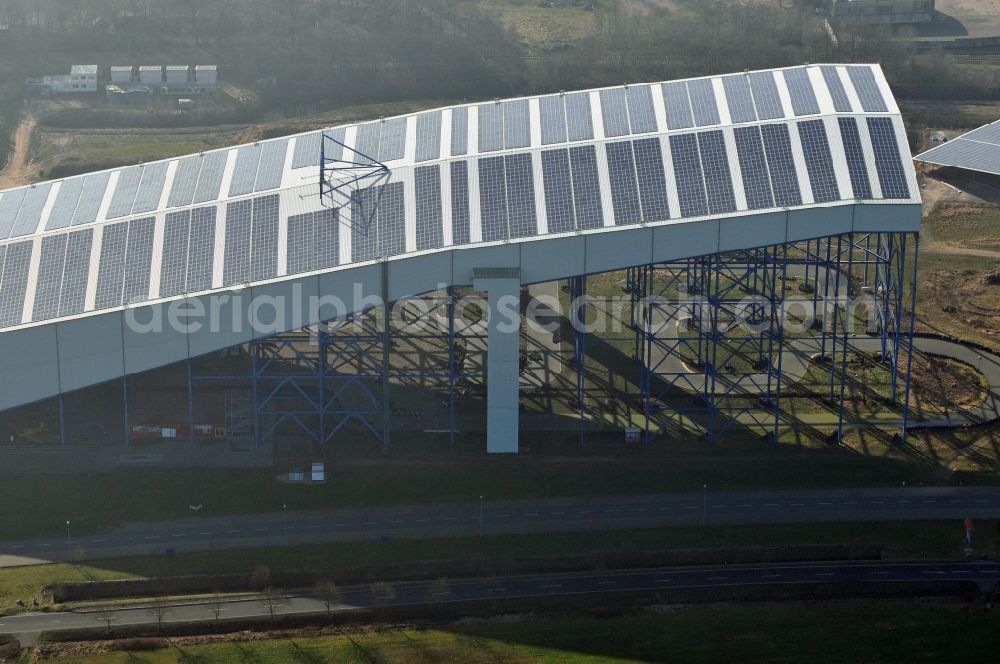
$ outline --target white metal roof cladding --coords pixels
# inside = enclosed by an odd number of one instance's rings
[[[935,147],[915,157],[915,160],[936,165],[954,167],[986,173],[1000,175],[1000,119]]]
[[[354,205],[325,209],[319,194],[321,132],[313,132],[0,192],[0,330],[145,303],[431,251],[576,233],[606,232],[630,224],[659,225],[796,208],[853,204],[918,203],[919,194],[900,113],[878,65],[814,65],[800,67],[472,104],[323,130],[347,146],[388,165],[392,177],[381,187],[379,212],[366,231],[349,222],[370,191],[360,192]]]

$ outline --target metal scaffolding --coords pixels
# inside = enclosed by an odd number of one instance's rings
[[[879,351],[874,359],[885,366],[891,377],[890,402],[900,410],[904,441],[909,425],[910,362],[914,322],[915,298],[906,313],[905,296],[915,294],[916,261],[907,264],[907,245],[911,236],[915,256],[917,235],[901,233],[859,234],[851,233],[794,244],[772,245],[756,249],[708,255],[670,263],[638,267],[627,272],[626,289],[632,297],[636,355],[641,364],[640,388],[647,432],[655,435],[675,426],[713,442],[733,427],[754,431],[776,441],[782,426],[810,426],[794,419],[781,407],[790,376],[806,383],[823,375],[823,395],[835,415],[834,440],[842,439],[846,427],[863,425],[845,409],[848,384],[852,384],[848,364],[859,356],[856,339],[862,336],[879,339]],[[817,391],[798,388],[789,396],[818,396]],[[902,400],[899,395],[900,377],[905,387]],[[861,336],[855,329],[860,322],[865,324]]]

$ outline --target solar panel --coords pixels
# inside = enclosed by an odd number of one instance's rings
[[[315,261],[315,230],[312,212],[289,216],[287,223],[286,268],[288,274],[294,274],[312,271]]]
[[[397,255],[405,252],[405,212],[404,185],[400,181],[383,185],[385,190],[378,211],[380,250],[381,256],[388,256]]]
[[[863,150],[858,127],[855,118],[839,118],[838,121],[847,164],[855,199],[864,200],[873,198]]]
[[[694,127],[694,123],[688,89],[684,82],[670,82],[662,85],[668,128],[672,130]]]
[[[49,319],[58,315],[59,305],[59,297],[66,254],[67,233],[42,238],[39,266],[35,282],[36,286],[32,320],[37,321]]]
[[[23,201],[27,191],[26,187],[5,191],[0,199],[0,239],[5,239],[10,236],[10,232],[16,220],[18,212]]]
[[[414,173],[415,181],[416,244],[417,251],[443,247],[443,220],[440,170],[438,164],[416,168]]]
[[[908,199],[910,194],[900,152],[900,148],[891,119],[887,117],[869,117],[867,121],[874,155],[876,168],[881,186],[883,198],[890,199]]]
[[[468,152],[468,107],[452,108],[451,153],[453,156],[464,155]]]
[[[184,293],[186,289],[186,277],[191,214],[189,210],[178,212],[168,213],[165,218],[164,234],[160,274],[159,297],[170,297]]]
[[[539,99],[541,131],[542,144],[546,145],[567,142],[567,134],[566,111],[563,96],[559,95],[550,95]]]
[[[732,123],[753,122],[757,120],[748,77],[741,74],[722,77],[724,89]]]
[[[793,111],[796,116],[819,114],[820,110],[808,71],[804,68],[796,68],[782,71],[791,100]]]
[[[251,280],[256,281],[267,280],[277,276],[277,261],[279,210],[279,197],[275,195],[256,197],[253,202],[252,241],[251,264]]]
[[[665,176],[660,141],[657,137],[633,141],[633,145],[642,213],[643,220],[647,222],[663,221],[670,218],[667,198]]]
[[[714,214],[733,212],[737,209],[723,132],[718,130],[698,134],[698,144],[705,183],[709,213]]]
[[[149,299],[152,248],[155,225],[155,219],[151,217],[132,220],[129,225],[125,271],[124,290],[124,304],[145,301]]]
[[[681,217],[699,216],[707,214],[708,208],[703,177],[698,149],[698,141],[694,134],[669,136],[671,155],[674,173],[677,186]]]
[[[101,207],[110,179],[110,172],[104,172],[86,176],[82,193],[73,218],[73,226],[95,222]]]
[[[212,287],[215,247],[216,206],[198,208],[192,209],[189,244],[186,289],[188,293],[208,290]]]
[[[47,222],[46,230],[54,230],[71,226],[73,214],[79,201],[84,182],[83,176],[62,181],[58,193]]]
[[[822,120],[798,122],[798,129],[809,176],[813,197],[816,202],[827,202],[841,199],[835,173],[832,156],[824,124]]]
[[[253,203],[250,199],[227,203],[227,208],[225,224],[225,234],[223,280],[223,285],[227,286],[249,282],[250,272],[250,262]]]
[[[511,237],[525,237],[537,234],[536,205],[534,191],[534,182],[532,158],[530,154],[514,154],[505,157],[507,204]]]
[[[3,277],[0,283],[0,327],[6,327],[21,324],[30,263],[33,245],[32,241],[24,241],[7,246],[3,270]]]
[[[263,142],[261,149],[261,154],[255,182],[254,191],[259,192],[278,188],[281,184],[287,152],[288,139]]]
[[[237,159],[230,184],[229,197],[253,193],[261,151],[261,147],[258,143],[254,145],[245,145],[237,149]]]
[[[466,161],[457,161],[450,164],[451,176],[452,231],[452,244],[457,245],[470,243],[470,211],[469,196],[468,167]]]
[[[887,112],[888,108],[880,90],[872,70],[867,66],[848,66],[847,70],[865,112]]]
[[[312,132],[312,133],[301,135],[296,137],[291,168],[294,170],[307,167],[313,167],[319,165],[322,146],[322,132]]]
[[[178,161],[167,202],[168,207],[174,207],[191,204],[194,194],[203,159],[201,156],[189,156]]]
[[[145,166],[143,170],[142,179],[137,191],[132,210],[132,215],[152,211],[158,208],[167,173],[169,162],[156,162]]]
[[[559,233],[571,231],[575,229],[573,202],[573,193],[571,183],[569,157],[568,150],[564,149],[543,151],[541,157],[543,181],[546,207],[547,229],[549,233]]]
[[[360,125],[357,129],[354,151],[359,154],[352,156],[350,160],[355,160],[359,163],[373,163],[378,156],[379,152],[379,143],[381,132],[381,123],[377,121]]]
[[[630,141],[607,143],[606,148],[613,206],[616,225],[639,223],[642,219],[637,186],[634,160]]]
[[[577,229],[591,229],[603,227],[603,211],[597,162],[596,149],[594,145],[573,146],[569,150],[575,208],[576,223]]]
[[[70,233],[67,248],[60,295],[59,316],[69,316],[84,312],[90,266],[91,250],[93,235],[93,229],[89,228]]]
[[[335,266],[338,261],[338,220],[339,214],[337,209],[326,208],[319,211],[290,216],[288,220],[287,269],[288,274],[302,273]]]
[[[698,126],[720,125],[720,117],[715,95],[715,91],[711,80],[706,79],[690,80],[687,85],[693,113],[694,123]]]
[[[352,261],[358,262],[405,253],[405,217],[403,184],[398,182],[369,187],[356,193],[352,201],[354,219],[362,215],[361,209],[370,209],[375,199],[379,200],[376,217],[366,230],[355,225],[352,230]]]
[[[503,157],[479,158],[479,185],[482,229],[482,241],[493,241],[509,237],[509,228],[507,222],[506,195]]]
[[[406,117],[398,117],[385,120],[381,124],[381,133],[378,156],[380,161],[385,162],[404,158],[407,121]]]
[[[748,208],[752,210],[762,209],[775,207],[771,187],[764,150],[759,128],[755,126],[734,128],[734,133],[740,167]]]
[[[215,200],[219,197],[222,181],[228,156],[228,151],[208,153],[204,156],[194,198],[192,202],[197,204]]]
[[[143,166],[133,166],[120,170],[117,182],[106,217],[112,219],[126,216],[130,214],[143,174]]]
[[[42,211],[48,198],[52,186],[48,183],[36,185],[28,188],[9,237],[17,237],[34,233],[39,225]]]
[[[416,123],[416,146],[415,161],[420,162],[440,158],[442,122],[442,111],[432,111],[418,115]]]
[[[593,131],[593,121],[591,107],[591,101],[589,93],[583,92],[578,92],[565,95],[564,99],[566,108],[567,124],[567,133],[569,141],[592,140],[594,136]]]
[[[776,204],[781,207],[800,205],[802,201],[787,125],[782,124],[761,126],[761,132],[768,164]]]
[[[95,309],[101,309],[121,306],[128,230],[128,221],[104,226],[101,245],[95,301]]]
[[[839,113],[849,113],[853,110],[848,96],[835,66],[825,65],[820,68],[833,102],[835,111]]]
[[[784,113],[773,72],[753,72],[749,74],[749,80],[758,118],[764,120],[784,118]]]
[[[657,126],[650,85],[632,85],[627,88],[626,92],[630,124],[632,133],[635,134],[656,132]]]
[[[323,137],[321,151],[322,157],[328,160],[337,161],[344,159],[344,145],[346,141],[346,127],[341,127],[335,129],[323,132]]]
[[[615,137],[628,135],[630,132],[626,98],[625,90],[621,88],[600,90],[600,96],[605,133],[605,137]]]
[[[503,126],[502,107],[498,102],[478,105],[478,144],[480,152],[500,151],[503,147]]]
[[[504,134],[504,143],[506,150],[529,147],[530,143],[529,104],[528,99],[519,99],[502,103]]]

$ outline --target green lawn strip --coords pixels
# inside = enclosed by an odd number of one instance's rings
[[[786,545],[881,544],[885,559],[955,559],[963,556],[963,522],[951,521],[743,526],[696,528],[674,528],[426,540],[403,540],[236,550],[92,561],[84,565],[53,564],[0,569],[0,610],[12,610],[17,599],[41,598],[43,586],[55,583],[107,579],[125,579],[191,575],[248,574],[265,567],[272,572],[299,570],[331,571],[364,568],[415,561],[466,560],[473,558],[506,559],[522,556],[700,549],[776,547]],[[975,538],[977,556],[996,556],[999,532],[995,521],[977,522]]]
[[[140,661],[152,664],[192,661],[204,663],[245,661],[288,662],[340,662],[389,661],[400,664],[434,661],[575,664],[641,662],[846,662],[983,661],[984,655],[1000,646],[1000,614],[957,603],[847,601],[843,602],[693,606],[656,609],[607,618],[556,615],[474,620],[428,629],[391,628],[361,631],[345,635],[264,639],[235,643],[188,645],[138,654],[116,653],[58,659],[67,663],[92,664]]]

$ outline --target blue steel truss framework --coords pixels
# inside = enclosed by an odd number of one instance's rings
[[[640,388],[647,432],[661,433],[675,426],[714,442],[734,425],[752,429],[775,439],[783,422],[796,427],[781,405],[786,379],[785,362],[793,363],[802,374],[817,365],[825,377],[824,396],[836,414],[836,439],[840,441],[851,418],[844,408],[850,379],[848,365],[859,315],[868,320],[862,333],[881,341],[877,358],[891,374],[890,402],[901,409],[903,441],[909,428],[910,366],[914,325],[917,235],[901,233],[840,235],[791,245],[784,244],[698,257],[667,264],[644,266],[627,271],[625,288],[632,296],[636,356],[641,362]],[[811,304],[817,319],[811,331],[798,324],[804,304]],[[798,281],[797,303],[790,302],[790,289]],[[913,263],[907,264],[908,243],[912,247]]]

